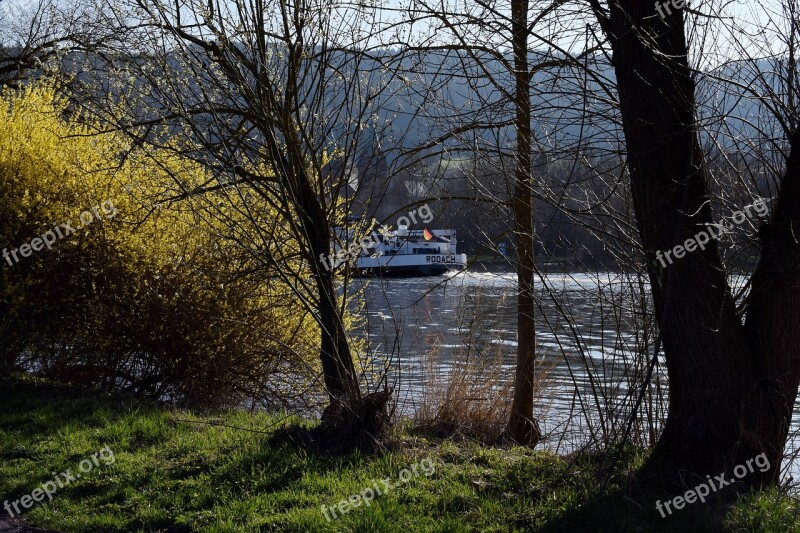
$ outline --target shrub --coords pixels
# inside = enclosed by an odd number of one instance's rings
[[[287,285],[246,254],[233,241],[221,239],[225,226],[189,200],[174,202],[176,177],[190,187],[209,178],[199,166],[172,153],[156,154],[136,150],[117,134],[99,133],[97,125],[75,117],[66,119],[68,107],[48,85],[0,93],[0,245],[11,250],[71,219],[75,226],[81,214],[95,206],[113,207],[116,214],[99,210],[91,224],[18,262],[4,261],[0,275],[0,333],[4,340],[0,356],[0,369],[20,369],[65,382],[122,390],[203,407],[231,405],[250,397],[271,404],[283,401],[298,379],[311,379],[314,326]],[[248,205],[269,220],[269,206]]]

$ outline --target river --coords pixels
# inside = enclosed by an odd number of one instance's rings
[[[614,439],[624,430],[654,351],[653,316],[642,311],[647,305],[647,287],[635,276],[615,272],[547,274],[537,281],[537,377],[542,377],[536,400],[536,415],[545,436],[544,446],[563,453],[588,445],[603,444]],[[516,355],[516,316],[515,275],[511,273],[467,271],[450,277],[361,280],[364,327],[373,364],[371,375],[380,373],[380,365],[387,366],[388,382],[395,390],[398,414],[414,417],[430,390],[476,361],[490,361],[488,381],[498,372],[507,381],[513,377]],[[652,442],[665,416],[668,397],[666,371],[660,355],[630,437],[641,445]],[[800,407],[796,411],[788,453],[797,450]],[[797,477],[800,472],[795,462],[787,462],[784,473]],[[744,282],[742,278],[731,278],[734,286]]]

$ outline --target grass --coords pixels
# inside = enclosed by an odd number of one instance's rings
[[[697,504],[663,520],[654,509],[655,498],[631,487],[630,474],[644,459],[643,451],[627,450],[615,468],[608,471],[607,454],[581,453],[568,458],[520,448],[489,448],[473,442],[425,438],[409,427],[398,428],[396,449],[378,457],[319,458],[290,445],[270,446],[269,435],[285,421],[275,415],[234,412],[201,416],[120,397],[79,391],[28,380],[0,380],[0,501],[16,500],[67,469],[77,472],[80,462],[108,445],[115,454],[112,465],[101,464],[55,494],[52,502],[36,504],[25,516],[27,524],[70,532],[103,531],[336,531],[371,532],[646,531],[706,531],[721,527],[733,531],[800,531],[797,501],[776,491],[743,497],[734,508]],[[319,506],[330,507],[387,477],[400,486],[328,523]],[[422,470],[405,484],[397,482],[401,471],[425,460],[431,461],[436,471],[427,477]]]

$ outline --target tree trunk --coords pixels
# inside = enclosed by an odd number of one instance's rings
[[[751,280],[752,284],[744,329],[749,346],[753,353],[757,379],[750,394],[743,402],[745,410],[743,426],[747,431],[742,437],[748,441],[748,446],[762,449],[768,456],[771,464],[779,464],[787,438],[800,379],[800,328],[797,323],[800,306],[800,245],[797,237],[800,232],[800,130],[795,130],[792,135],[790,153],[770,225],[761,227],[762,257]],[[774,469],[769,472],[775,476],[765,481],[776,482],[779,471]]]
[[[655,253],[671,250],[711,224],[710,198],[696,125],[694,83],[689,69],[682,13],[676,10],[663,21],[650,3],[639,0],[610,1],[610,18],[601,20],[611,42],[630,171],[634,207],[647,259],[656,313],[663,341],[670,388],[669,412],[665,427],[645,470],[669,484],[683,470],[703,475],[725,472],[751,456],[767,451],[772,468],[768,472],[751,474],[745,483],[770,482],[776,480],[790,412],[797,390],[798,334],[777,328],[797,321],[798,298],[797,243],[791,241],[790,225],[783,225],[780,250],[795,249],[791,258],[766,248],[759,272],[783,271],[783,283],[769,282],[765,273],[757,274],[746,328],[737,314],[715,241],[668,263]],[[797,198],[791,199],[797,217]],[[785,184],[795,171],[790,167]]]
[[[343,400],[351,405],[361,399],[361,393],[358,385],[357,376],[344,325],[337,301],[332,272],[322,272],[318,278],[319,298],[318,308],[320,317],[319,321],[321,330],[321,347],[320,354],[325,384],[332,403]]]
[[[513,206],[517,256],[518,296],[518,345],[514,395],[507,433],[508,437],[519,444],[533,446],[539,441],[540,431],[533,417],[535,346],[534,246],[533,223],[533,183],[531,159],[532,132],[531,123],[530,76],[528,65],[528,1],[511,1],[512,12],[515,90],[514,100],[516,115],[515,123],[517,142]]]
[[[338,302],[337,294],[334,283],[334,272],[324,267],[319,260],[319,256],[328,256],[330,252],[330,237],[327,223],[309,185],[300,188],[305,190],[301,197],[304,208],[303,218],[305,230],[310,237],[311,265],[315,274],[318,291],[318,322],[321,332],[321,342],[320,355],[325,385],[332,404],[343,403],[352,406],[361,399],[361,393],[343,319]]]

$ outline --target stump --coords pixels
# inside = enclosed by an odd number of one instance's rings
[[[377,454],[385,448],[391,426],[387,406],[391,398],[391,391],[381,391],[369,394],[355,403],[338,402],[332,403],[324,410],[320,424],[312,429],[296,426],[287,428],[276,433],[271,441],[279,443],[290,440],[315,453],[331,455],[344,455],[357,450],[365,454]]]

